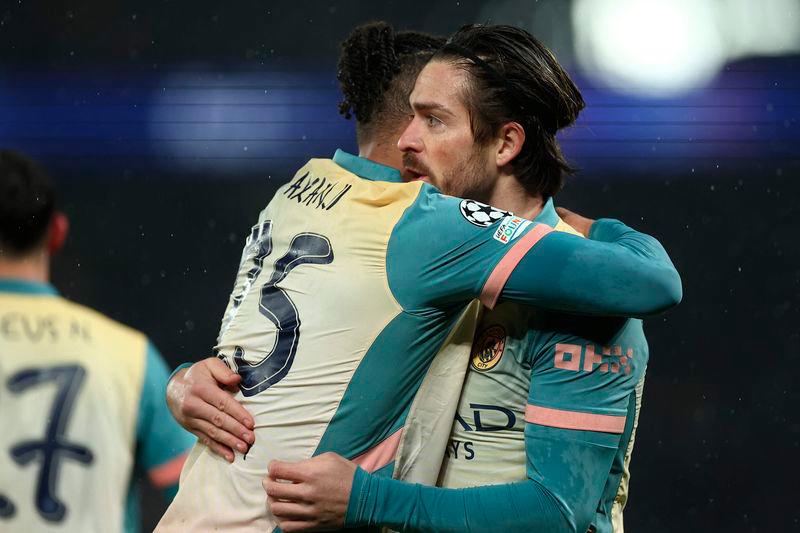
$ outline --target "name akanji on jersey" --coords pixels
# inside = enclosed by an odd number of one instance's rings
[[[398,171],[338,151],[333,160],[313,159],[276,193],[249,233],[218,340],[217,353],[242,377],[237,398],[256,418],[256,442],[246,456],[237,455],[231,466],[202,446],[195,447],[181,476],[181,489],[159,525],[160,532],[216,529],[265,531],[275,524],[266,507],[261,482],[270,459],[299,460],[327,451],[335,451],[374,473],[391,475],[411,403],[427,371],[450,337],[457,338],[456,324],[475,320],[475,298],[491,309],[499,299],[572,311],[615,314],[652,309],[671,302],[674,269],[658,242],[615,221],[597,221],[596,240],[581,239],[480,203],[446,196],[425,182],[402,183]],[[642,288],[662,287],[666,290],[645,292]]]
[[[469,304],[481,295],[495,299],[503,281],[489,277],[532,224],[485,205],[444,196],[426,183],[401,183],[397,172],[339,152],[334,160],[312,160],[275,194],[247,237],[234,289],[223,319],[217,347],[219,355],[242,376],[241,392],[235,397],[254,415],[256,442],[246,456],[238,455],[231,466],[200,445],[195,447],[184,470],[179,493],[161,523],[158,530],[202,530],[213,527],[263,531],[275,525],[266,508],[261,483],[270,459],[299,460],[330,450],[357,461],[365,469],[390,473],[408,409],[429,366],[460,319],[472,331],[478,308]]]

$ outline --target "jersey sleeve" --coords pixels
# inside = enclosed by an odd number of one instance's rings
[[[148,342],[144,382],[140,399],[139,414],[137,424],[137,466],[147,473],[148,477],[153,484],[164,491],[169,497],[174,496],[182,467],[188,451],[195,442],[194,436],[179,426],[169,412],[165,397],[166,385],[170,375],[167,366],[155,346]]]
[[[537,224],[477,202],[450,197],[436,192],[432,187],[425,185],[414,203],[408,208],[394,228],[389,241],[387,256],[387,274],[392,291],[400,304],[407,310],[467,302],[479,296],[488,277],[514,245],[536,226],[541,232],[547,225]]]
[[[618,221],[602,220],[595,223],[591,240],[555,231],[547,225],[535,223],[476,202],[448,197],[423,188],[418,199],[406,212],[396,226],[389,241],[387,260],[387,274],[393,294],[407,311],[462,302],[478,297],[490,308],[502,299],[549,309],[582,313],[627,316],[643,316],[660,312],[678,303],[681,297],[680,278],[665,251],[656,239],[635,231]]]
[[[402,530],[455,532],[460,531],[542,531],[546,532],[587,531],[594,518],[623,436],[631,431],[634,389],[646,366],[647,350],[639,322],[629,321],[610,347],[599,348],[585,339],[563,335],[544,340],[533,361],[525,433],[527,480],[516,483],[458,489],[429,487],[376,477],[359,470],[355,476],[346,518],[346,526],[379,525]]]
[[[619,221],[611,219],[601,219],[594,222],[588,239],[561,232],[551,232],[522,256],[502,288],[495,287],[492,293],[507,299],[554,310],[596,315],[642,317],[657,314],[679,303],[682,297],[681,279],[662,245],[653,237],[636,231]],[[488,284],[493,285],[490,277]]]

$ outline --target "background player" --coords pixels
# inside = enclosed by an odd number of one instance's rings
[[[453,436],[439,481],[443,487],[462,487],[531,479],[526,483],[456,492],[424,489],[379,479],[359,471],[355,478],[352,504],[348,507],[349,490],[341,490],[342,479],[351,479],[355,466],[333,456],[322,456],[296,465],[272,463],[266,489],[271,494],[272,508],[285,531],[315,526],[376,525],[434,531],[545,530],[612,530],[612,506],[616,531],[622,531],[621,509],[626,493],[620,485],[636,422],[638,394],[649,354],[640,321],[560,315],[504,303],[485,315],[474,344],[472,363],[453,428]],[[581,100],[576,90],[549,52],[527,33],[511,27],[474,27],[460,30],[421,73],[410,99],[416,115],[398,142],[412,171],[438,179],[451,168],[473,169],[469,162],[478,151],[458,144],[463,132],[474,132],[476,146],[494,141],[494,134],[506,121],[517,119],[528,134],[527,153],[513,166],[521,178],[495,188],[495,204],[565,231],[575,231],[559,221],[549,197],[561,188],[565,168],[553,134],[564,122],[548,125],[548,116],[540,111],[529,117],[518,110],[543,108],[554,116],[567,115],[565,102]],[[480,174],[473,175],[468,190],[454,192],[480,196]],[[593,221],[577,219],[587,235]],[[295,486],[275,483],[276,479],[293,480]]]
[[[452,325],[452,312],[461,313],[475,278],[486,280],[483,268],[500,260],[500,256],[476,257],[518,239],[499,253],[505,259],[517,256],[521,261],[507,282],[491,274],[483,286],[483,300],[491,306],[500,293],[516,296],[536,293],[536,298],[520,300],[576,309],[624,313],[644,303],[627,299],[634,293],[648,300],[651,312],[676,298],[674,273],[659,248],[650,240],[613,221],[599,223],[611,236],[641,250],[645,256],[628,255],[616,265],[632,269],[626,274],[636,287],[608,286],[602,276],[591,283],[602,295],[589,298],[585,288],[575,288],[569,266],[556,276],[553,267],[566,259],[563,246],[582,248],[591,253],[572,257],[587,269],[607,268],[616,248],[602,245],[601,261],[590,266],[596,245],[564,235],[550,234],[538,241],[535,232],[548,229],[506,216],[520,230],[505,240],[495,237],[495,226],[507,215],[485,207],[473,211],[475,203],[439,196],[434,189],[421,183],[398,185],[399,173],[338,151],[333,162],[312,159],[275,197],[254,228],[245,251],[237,283],[223,323],[219,346],[242,376],[243,398],[263,428],[264,445],[251,448],[246,464],[238,459],[232,468],[220,468],[206,450],[198,448],[187,465],[180,494],[162,522],[163,527],[234,527],[259,521],[254,527],[266,526],[243,499],[250,499],[250,481],[246,481],[270,455],[308,455],[334,448],[352,448],[348,456],[369,457],[376,449],[384,460],[377,467],[390,467],[392,453],[385,453],[402,428],[405,409],[430,359],[448,331],[441,328],[442,319]],[[359,292],[368,291],[375,300],[387,283],[408,317],[390,308],[390,322],[374,342],[410,347],[402,359],[385,355],[382,347],[354,345],[367,356],[335,349],[360,337],[359,328],[373,329],[370,320],[384,321],[379,301],[370,302],[374,309],[365,313]],[[480,154],[487,157],[496,148],[496,170],[505,166],[520,151],[520,138],[513,132],[507,141]],[[356,215],[364,206],[385,208],[400,202],[403,216],[385,221],[375,213],[363,230]],[[305,253],[294,252],[296,239],[281,233],[278,223],[327,243]],[[298,341],[298,317],[285,321],[274,306],[308,315],[310,342]],[[313,184],[335,184],[342,188],[321,210]],[[449,230],[424,248],[410,242],[438,226]],[[287,265],[296,265],[300,256],[314,258],[304,277],[288,275]],[[287,246],[290,254],[274,262],[275,273],[267,279],[264,258]],[[335,249],[344,250],[348,276],[334,266]],[[278,326],[277,338],[269,338],[270,329],[258,324],[259,313]],[[646,267],[642,260],[660,265],[647,275],[646,290],[639,283]],[[320,212],[339,204],[346,208],[318,221]],[[310,414],[303,398],[310,395],[320,402]],[[541,282],[558,278],[571,287],[567,290]],[[345,388],[327,393],[318,391],[332,384]],[[409,205],[402,201],[404,190],[413,192]],[[649,284],[669,281],[651,294]],[[336,235],[336,227],[348,227],[348,236]],[[259,293],[253,289],[257,278],[265,284]],[[433,343],[422,347],[418,340],[432,337]],[[520,257],[536,241],[532,254]],[[357,238],[358,246],[348,246],[348,239]],[[531,275],[535,264],[543,277]],[[609,300],[622,307],[610,311]],[[282,296],[272,287],[280,281]],[[347,251],[359,258],[348,262]],[[357,314],[358,325],[347,323]],[[384,267],[390,279],[382,279]],[[370,442],[382,445],[372,450]],[[560,243],[548,249],[547,243]]]
[[[67,301],[49,283],[49,258],[63,246],[69,225],[64,214],[56,210],[54,187],[41,169],[21,155],[0,150],[0,427],[0,530],[7,532],[53,531],[68,532],[90,532],[136,531],[139,527],[137,496],[133,486],[135,470],[146,472],[151,482],[169,498],[176,492],[179,472],[194,438],[178,426],[169,415],[162,395],[169,373],[159,353],[143,334],[117,323],[92,310]]]

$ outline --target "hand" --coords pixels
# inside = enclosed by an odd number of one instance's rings
[[[238,390],[240,376],[229,369],[224,362],[214,356],[193,364],[190,368],[180,370],[167,384],[167,403],[171,412],[180,425],[198,437],[200,441],[229,462],[234,460],[234,449],[242,453],[246,453],[255,440],[253,418],[243,406],[233,399],[230,393]]]
[[[271,461],[268,468],[269,473],[262,482],[267,495],[267,504],[276,518],[282,531],[287,532],[306,530],[338,529],[344,526],[345,519],[354,476],[357,468],[355,464],[332,452],[329,452],[310,459],[293,463],[277,461]]]
[[[595,221],[595,220],[587,218],[562,207],[557,207],[556,211],[558,215],[564,222],[572,227],[586,237],[588,238],[591,227]]]

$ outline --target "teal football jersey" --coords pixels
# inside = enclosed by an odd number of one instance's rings
[[[656,241],[611,220],[608,242],[584,240],[473,201],[449,197],[424,182],[402,183],[397,171],[338,151],[333,160],[312,159],[271,200],[249,233],[217,343],[218,354],[243,377],[237,398],[255,417],[256,442],[246,456],[238,455],[230,466],[201,445],[195,446],[182,473],[179,493],[158,526],[160,531],[226,529],[265,531],[276,524],[266,508],[261,483],[270,459],[299,460],[331,450],[356,461],[369,471],[391,474],[409,407],[434,357],[442,349],[458,322],[474,320],[476,297],[490,307],[500,300],[584,309],[646,312],[661,303],[631,304],[627,295],[671,272],[663,263],[666,256]],[[573,277],[588,268],[597,272],[597,279],[579,288]],[[618,284],[617,276],[630,278],[635,286]],[[557,265],[573,264],[566,272]]]
[[[424,531],[478,531],[527,530],[558,531],[567,525],[582,530],[591,525],[596,532],[622,532],[622,509],[627,498],[628,469],[649,352],[640,320],[569,315],[504,302],[483,315],[474,340],[468,370],[438,482],[446,488],[476,487],[465,491],[426,488],[384,480],[371,480],[358,473],[348,518],[349,525],[378,524]],[[536,221],[553,226],[560,231],[577,233],[558,219],[550,200]]]

